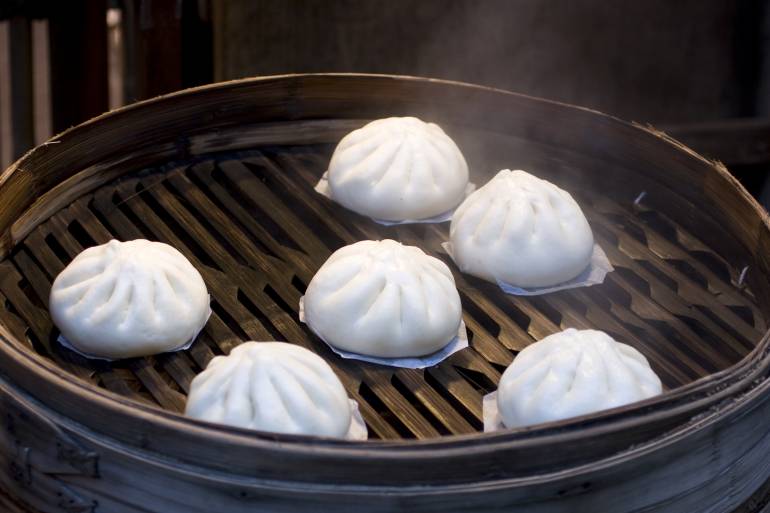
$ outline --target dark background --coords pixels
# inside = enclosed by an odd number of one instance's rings
[[[761,64],[763,45],[762,24],[765,2],[725,0],[422,0],[411,1],[335,0],[235,1],[217,3],[216,69],[217,79],[301,71],[356,71],[418,75],[467,81],[588,106],[628,119],[655,122],[690,122],[756,115],[769,106],[760,101],[760,90],[767,87]]]
[[[770,153],[770,8],[764,0],[167,0],[92,0],[48,1],[0,0],[0,74],[0,119],[5,115],[1,164],[6,165],[34,143],[112,107],[199,84],[259,75],[299,72],[347,71],[419,75],[478,83],[590,107],[626,119],[657,125],[710,157],[723,160],[757,197],[764,192]],[[41,81],[34,71],[41,44],[47,48],[49,96],[34,91]],[[105,23],[107,9],[119,13],[119,22]],[[43,30],[49,41],[35,43]],[[38,103],[50,107],[48,117]]]

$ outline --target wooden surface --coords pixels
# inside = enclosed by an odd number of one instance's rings
[[[770,512],[770,480],[761,487],[747,500],[731,513],[766,513]],[[37,509],[33,509],[29,506],[22,503],[14,496],[13,491],[0,489],[0,506],[4,513],[47,513],[49,512]],[[108,512],[105,508],[100,508],[98,504],[92,509],[93,513]],[[223,513],[228,512],[220,510]]]
[[[216,355],[226,353],[242,340],[287,340],[304,345],[331,361],[354,399],[358,401],[374,438],[429,438],[441,435],[475,433],[482,428],[481,397],[495,390],[501,373],[520,349],[565,327],[602,329],[644,353],[668,390],[728,368],[746,356],[763,334],[764,318],[751,296],[732,284],[740,272],[701,244],[696,259],[674,234],[698,240],[659,213],[618,203],[590,188],[572,190],[586,212],[596,238],[616,268],[601,287],[573,290],[532,298],[509,296],[487,282],[455,273],[472,347],[425,371],[390,368],[340,360],[297,321],[299,299],[315,272],[335,249],[358,240],[391,238],[416,245],[455,267],[439,245],[448,238],[448,225],[383,227],[350,212],[312,191],[328,164],[333,145],[280,148],[163,170],[146,170],[138,177],[124,177],[82,197],[33,231],[0,266],[3,273],[0,289],[21,325],[33,327],[27,335],[34,349],[92,384],[181,413],[190,381]],[[46,312],[51,280],[83,249],[115,239],[145,238],[167,242],[184,253],[202,273],[212,295],[213,314],[199,341],[187,352],[109,364],[85,360],[52,342],[58,335]],[[484,184],[491,175],[475,172],[471,180]],[[482,134],[466,133],[461,138],[479,138]]]
[[[261,480],[259,462],[250,474],[218,471],[204,466],[212,457],[201,458],[201,446],[197,463],[181,465],[155,449],[150,439],[130,447],[80,426],[46,408],[22,392],[0,379],[0,404],[4,412],[6,429],[0,431],[0,464],[11,472],[0,473],[0,487],[15,489],[18,497],[45,512],[79,511],[201,513],[213,510],[242,513],[256,510],[308,512],[331,508],[343,512],[389,512],[393,511],[468,512],[472,511],[545,513],[587,511],[690,513],[694,511],[730,512],[745,503],[768,476],[766,453],[770,448],[770,439],[763,421],[770,413],[767,385],[759,387],[720,412],[703,415],[665,436],[668,442],[656,441],[637,445],[593,465],[571,469],[568,473],[547,473],[514,480],[495,479],[487,473],[499,468],[499,462],[488,461],[486,473],[475,473],[476,483],[441,482],[430,486],[402,483],[398,485],[350,486],[344,479],[328,484],[295,481],[311,469],[296,462],[279,480]],[[436,454],[438,461],[424,461],[424,472],[431,472],[448,454]],[[379,463],[373,450],[368,463]],[[323,451],[321,443],[314,448]]]
[[[662,127],[667,133],[708,157],[720,160],[730,166],[765,164],[770,163],[770,119],[764,118],[756,119],[737,119],[716,121],[708,123],[673,125]]]
[[[9,513],[43,513],[38,510],[34,510],[19,502],[17,498],[13,496],[13,491],[0,490],[0,506],[4,512]]]
[[[290,76],[234,82],[165,97],[117,111],[56,137],[57,143],[38,148],[0,177],[0,255],[0,298],[6,307],[0,312],[0,407],[25,428],[3,433],[4,459],[18,466],[29,453],[43,455],[26,476],[42,478],[53,494],[59,486],[82,507],[121,499],[123,511],[137,511],[142,497],[152,496],[151,511],[207,511],[207,499],[243,512],[257,505],[313,512],[325,500],[344,510],[390,511],[401,505],[416,511],[571,511],[613,505],[617,511],[689,511],[708,503],[714,511],[730,511],[747,499],[770,475],[764,456],[770,448],[767,316],[770,303],[770,231],[766,216],[727,172],[652,130],[577,108],[488,89],[436,81],[358,76]],[[403,371],[343,360],[332,355],[296,318],[297,301],[312,274],[335,248],[362,238],[392,236],[446,259],[439,247],[447,227],[427,226],[384,228],[344,210],[313,192],[335,141],[370,117],[412,113],[440,122],[466,153],[474,181],[481,183],[500,167],[524,167],[574,192],[616,269],[601,286],[534,298],[508,297],[492,286],[456,273],[472,347],[425,371]],[[200,269],[212,293],[214,314],[201,338],[186,352],[111,364],[87,362],[58,346],[45,305],[51,279],[83,248],[116,236],[125,239],[145,236],[175,244]],[[376,441],[361,444],[250,432],[202,423],[179,416],[190,379],[210,358],[249,338],[287,340],[313,348],[329,360],[361,408]],[[574,420],[494,434],[479,435],[480,401],[518,349],[543,336],[569,326],[602,328],[646,353],[670,390],[648,402]],[[61,479],[53,438],[78,455],[76,471]],[[83,463],[98,458],[98,473]],[[655,495],[633,492],[654,487]]]

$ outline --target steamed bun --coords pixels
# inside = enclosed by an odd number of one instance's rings
[[[461,320],[462,309],[459,295],[449,268],[441,261],[426,254],[418,248],[404,245],[392,240],[363,241],[338,249],[321,267],[308,286],[304,300],[305,321],[311,329],[329,344],[343,350],[371,356],[388,358],[421,356],[433,353],[444,347],[457,335]]]
[[[545,287],[569,281],[588,267],[592,256],[594,242],[591,229],[582,211],[570,194],[551,183],[520,170],[502,170],[485,185],[467,197],[454,213],[450,228],[452,255],[461,271],[493,282],[500,281],[519,287]]]
[[[616,407],[649,398],[662,392],[661,382],[643,355],[631,346],[618,342],[602,331],[568,329],[544,338],[521,351],[502,375],[499,385],[497,398],[498,408],[504,424],[511,428],[564,419]]]
[[[322,358],[308,350],[292,344],[277,342],[252,342],[244,343],[234,348],[228,356],[218,356],[212,359],[205,370],[193,379],[184,414],[197,419],[244,428],[280,433],[313,435],[344,438],[350,427],[352,417],[351,406],[344,387],[331,368]]]
[[[192,339],[203,327],[209,316],[209,297],[202,276],[181,253],[167,244],[140,239],[124,242],[113,240],[105,244],[88,248],[80,253],[55,279],[50,293],[49,306],[52,319],[63,335],[77,350],[89,355],[113,359],[143,356],[176,349]]]
[[[336,148],[328,168],[328,179],[332,198],[347,208],[373,218],[391,221],[418,220],[434,217],[455,208],[463,199],[468,181],[468,167],[462,154],[452,139],[448,137],[438,125],[424,122],[414,117],[393,117],[374,121],[344,137]]]

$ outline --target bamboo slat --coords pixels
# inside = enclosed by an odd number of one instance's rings
[[[0,439],[0,462],[13,472],[0,473],[0,489],[13,488],[30,506],[55,511],[242,511],[393,511],[653,511],[740,510],[770,475],[765,455],[770,448],[770,334],[770,229],[767,216],[726,171],[659,133],[587,110],[475,86],[423,79],[349,75],[308,75],[242,80],[174,94],[118,110],[70,130],[24,157],[0,176],[0,404],[10,412]],[[616,269],[602,285],[535,297],[507,296],[494,285],[460,273],[440,246],[448,237],[448,224],[386,227],[348,211],[313,191],[340,136],[370,119],[397,114],[419,115],[441,123],[465,151],[474,183],[481,185],[501,167],[525,168],[565,186],[581,203],[595,234]],[[313,275],[334,250],[360,239],[399,239],[444,260],[454,270],[471,347],[425,370],[396,369],[339,358],[298,319],[298,301]],[[46,307],[52,280],[84,248],[113,239],[141,238],[165,241],[180,250],[200,270],[211,294],[213,315],[195,343],[185,351],[115,362],[92,362],[60,346]],[[360,407],[372,440],[358,443],[251,432],[193,421],[180,416],[192,378],[213,358],[248,340],[288,340],[324,356]],[[496,388],[502,372],[522,348],[566,327],[601,329],[643,352],[664,382],[666,393],[643,403],[536,427],[482,435],[482,397]],[[96,457],[99,476],[88,469]]]

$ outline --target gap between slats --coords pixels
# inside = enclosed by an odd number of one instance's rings
[[[481,397],[496,388],[500,375],[518,351],[541,338],[569,326],[604,329],[643,351],[670,387],[683,384],[735,362],[747,352],[746,342],[734,338],[716,319],[735,322],[738,317],[713,295],[731,286],[698,261],[694,267],[706,280],[705,284],[681,273],[665,255],[682,259],[688,249],[658,233],[639,220],[611,204],[588,206],[589,217],[600,226],[600,240],[614,263],[634,274],[610,273],[606,285],[534,298],[507,296],[493,285],[458,273],[439,244],[447,238],[447,225],[379,226],[314,193],[313,187],[325,168],[326,146],[320,152],[307,148],[275,148],[236,159],[212,160],[164,171],[148,170],[105,186],[73,203],[33,231],[14,253],[9,274],[5,272],[0,292],[40,344],[40,352],[81,378],[133,399],[154,403],[173,411],[181,411],[192,378],[217,354],[226,354],[244,340],[287,340],[307,347],[328,359],[352,397],[357,400],[374,438],[425,438],[481,430]],[[453,268],[472,345],[436,366],[423,370],[394,369],[339,359],[297,320],[297,302],[315,271],[335,249],[358,240],[390,237],[419,246]],[[52,279],[84,247],[114,238],[125,240],[142,237],[171,243],[186,255],[202,273],[212,295],[212,318],[190,350],[111,364],[94,364],[57,347],[51,340],[53,329],[45,309]],[[693,317],[710,336],[724,339],[731,351],[723,352],[707,346],[701,355],[691,351],[703,338],[681,319],[684,315]],[[687,307],[686,300],[668,288],[667,279],[687,288],[687,298],[698,298],[713,318]],[[731,303],[757,310],[741,292],[729,293]],[[759,332],[740,318],[739,333],[748,338]],[[655,244],[646,245],[633,236],[637,230],[649,235]],[[635,258],[649,263],[656,273],[636,265]]]

